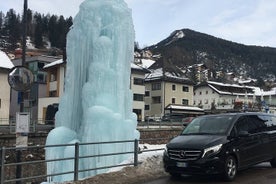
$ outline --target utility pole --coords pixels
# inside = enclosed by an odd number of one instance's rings
[[[22,66],[25,67],[26,55],[26,41],[27,23],[27,8],[28,8],[27,4],[27,0],[24,0],[23,20],[23,28],[22,45]],[[17,165],[16,170],[16,178],[18,179],[22,177],[22,167],[21,165]],[[24,91],[19,92],[21,93],[20,111],[20,112],[24,112]],[[21,162],[22,151],[21,149],[17,149],[17,154],[16,158],[18,164],[19,163]],[[21,181],[16,181],[16,184],[21,184]]]

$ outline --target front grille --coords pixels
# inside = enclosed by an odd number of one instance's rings
[[[196,160],[200,158],[202,152],[199,150],[168,150],[169,157],[174,160],[181,161],[189,161]]]

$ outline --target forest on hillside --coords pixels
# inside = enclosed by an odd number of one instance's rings
[[[66,36],[69,30],[73,23],[72,21],[72,17],[66,18],[61,15],[61,16],[46,14],[47,15],[36,12],[34,12],[28,8],[27,13],[27,28],[26,32],[28,37],[29,35],[36,48],[40,49],[45,47],[47,41],[50,41],[51,47],[55,47],[63,50],[66,45]],[[0,10],[0,47],[1,47],[7,50],[12,50],[18,47],[18,44],[22,44],[23,20],[23,15],[18,14],[14,9],[10,9],[8,12],[4,13]]]

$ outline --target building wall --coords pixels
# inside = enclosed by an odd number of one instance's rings
[[[46,97],[39,98],[38,107],[38,119],[43,121],[45,117],[46,110],[48,106],[48,105],[57,104],[59,103],[60,98],[63,94],[64,90],[64,79],[65,73],[64,75],[65,69],[63,65],[58,65],[58,67],[54,67],[50,70],[48,71],[47,84],[47,88],[45,89],[46,95],[45,95]],[[57,90],[57,94],[56,97],[49,97],[49,93],[51,89],[51,87],[50,85],[54,85],[56,86],[52,86],[53,89]],[[57,77],[55,81],[54,82],[50,82],[50,80],[51,72],[55,72],[53,71],[57,71]]]
[[[1,88],[0,93],[0,101],[1,99],[0,106],[0,119],[8,119],[9,117],[10,99],[10,87],[8,83],[7,76],[8,78],[8,71],[4,70],[0,70],[0,84]],[[1,120],[0,122],[1,124]],[[8,124],[8,121],[7,122]]]
[[[147,116],[154,117],[162,117],[165,113],[165,107],[172,103],[172,98],[175,98],[175,102],[174,104],[182,105],[182,100],[184,99],[188,100],[188,105],[193,105],[193,86],[191,85],[176,83],[170,82],[161,81],[157,82],[154,82],[146,83],[146,90],[151,92],[149,97],[145,97],[145,104],[149,105],[150,109],[145,111],[145,115]],[[161,89],[159,90],[152,90],[152,85],[155,83],[160,83],[161,85]],[[161,98],[161,102],[159,103],[154,103],[153,97],[157,97],[160,96]],[[188,92],[183,91],[183,86],[188,87]],[[175,90],[171,89],[174,84],[175,86]]]
[[[194,91],[194,104],[195,106],[199,106],[202,105],[202,108],[205,110],[210,110],[212,106],[212,102],[214,102],[216,109],[233,109],[234,107],[234,103],[236,100],[240,101],[244,103],[253,103],[253,96],[244,97],[246,96],[244,94],[240,95],[227,95],[219,94],[212,89],[208,86],[203,86],[198,88]],[[201,105],[200,103],[201,100]]]
[[[45,108],[49,107],[47,106],[55,103],[59,103],[59,97],[46,97],[44,98],[40,98],[38,104],[38,120],[42,120],[43,121],[45,116],[46,110],[45,112]]]
[[[172,104],[172,98],[175,98],[175,103],[173,104],[176,104],[185,105],[183,104],[182,103],[183,98],[184,99],[188,100],[188,104],[185,104],[186,105],[193,105],[193,86],[189,85],[182,84],[169,82],[166,82],[165,85],[165,107],[170,104]],[[188,88],[188,92],[183,91],[183,86]],[[171,86],[175,85],[175,90],[171,89],[174,88]]]
[[[209,87],[207,86],[203,86],[205,87],[200,87],[195,90],[194,93],[194,101],[193,105],[198,106],[202,105],[202,108],[206,110],[207,109],[211,109],[211,106],[212,102],[216,102],[214,103],[217,104],[219,98],[219,94],[217,93]]]
[[[142,85],[140,85],[134,84],[134,79],[137,78],[143,80],[144,80],[144,73],[140,73],[138,72],[136,73],[132,72],[131,75],[131,89],[133,94],[137,94],[142,95],[144,96],[145,92],[145,88],[144,84]],[[144,121],[145,113],[144,115],[144,110],[145,104],[144,100],[142,101],[133,100],[133,109],[136,109],[141,111],[141,114],[137,115],[140,116],[136,118],[141,121]]]
[[[164,82],[160,82],[161,81],[157,82],[147,83],[145,85],[146,91],[149,91],[149,96],[145,96],[145,104],[150,106],[149,110],[145,110],[145,116],[156,117],[161,117],[162,111],[164,104],[163,105],[164,101],[163,98],[164,98],[163,94],[164,88]],[[152,85],[154,84],[158,84],[158,82],[161,86],[162,87],[158,90],[152,90]],[[160,97],[161,99],[160,103],[154,102],[153,98],[157,98],[155,97]]]

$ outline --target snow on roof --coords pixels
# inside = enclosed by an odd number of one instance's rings
[[[144,68],[148,68],[155,63],[155,61],[150,59],[143,59],[135,58],[135,64],[140,66]]]
[[[48,64],[43,67],[44,69],[47,68],[57,65],[64,63],[63,59],[58,59],[60,60],[57,60]]]
[[[7,55],[2,51],[0,49],[0,68],[5,68],[10,69],[14,67],[13,63],[11,61]]]
[[[276,87],[274,88],[273,88],[269,91],[262,91],[259,93],[263,96],[265,96],[276,95]]]
[[[207,81],[209,87],[216,91],[217,93],[227,95],[242,95],[240,96],[247,95],[252,95],[261,96],[262,92],[260,88],[258,87],[253,86],[249,86],[241,85],[243,86],[236,84],[230,84],[217,82],[211,81]],[[247,94],[243,93],[232,92],[228,91],[221,91],[214,86],[212,85],[215,85],[227,87],[231,87],[243,89],[245,88],[250,89],[255,93],[252,93],[248,92]]]
[[[146,76],[146,80],[153,80],[162,78],[163,76],[173,79],[185,80],[189,80],[188,78],[174,75],[173,73],[167,72],[166,71],[163,75],[163,69],[161,68],[157,68],[159,69],[151,70],[151,73]]]
[[[165,108],[171,109],[169,108],[173,109],[184,110],[199,111],[204,111],[204,110],[198,107],[190,106],[186,106],[174,105],[170,105]]]
[[[142,71],[146,73],[150,73],[150,70],[149,70],[138,65],[133,63],[131,63],[131,69]]]

